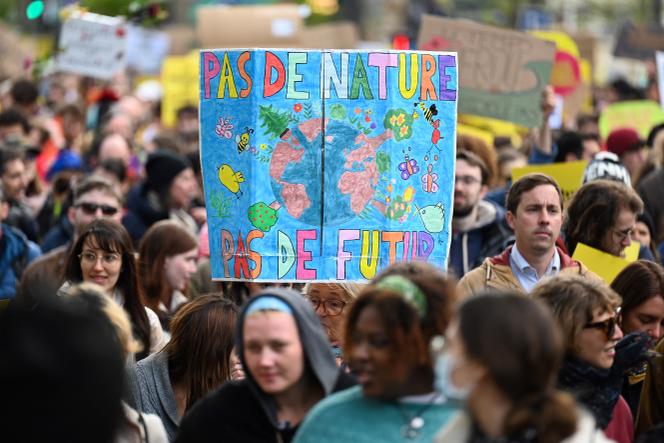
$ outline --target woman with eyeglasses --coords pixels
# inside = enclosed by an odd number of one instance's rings
[[[169,321],[180,306],[189,300],[184,294],[190,278],[196,270],[196,265],[198,246],[198,241],[190,232],[178,223],[171,220],[163,220],[152,225],[146,232],[139,244],[139,257],[138,262],[139,282],[147,306],[159,315],[164,330],[169,332]]]
[[[592,412],[599,428],[603,430],[607,437],[621,443],[631,443],[633,439],[633,420],[629,407],[621,395],[624,371],[642,357],[637,343],[636,350],[629,340],[622,341],[623,333],[618,325],[617,313],[621,302],[620,296],[602,282],[588,280],[575,276],[556,276],[539,284],[534,290],[531,296],[542,301],[552,309],[554,317],[563,334],[566,349],[566,353],[558,378],[558,387],[572,393],[580,403]]]
[[[563,357],[563,344],[561,335],[549,310],[542,304],[515,293],[504,293],[494,290],[468,299],[459,308],[444,337],[437,337],[432,344],[435,361],[437,389],[451,401],[459,401],[465,406],[464,411],[455,416],[436,436],[435,443],[499,443],[608,442],[589,413],[578,408],[572,396],[554,389],[557,372]]]
[[[302,290],[306,297],[312,305],[324,328],[331,345],[333,353],[338,364],[342,365],[342,348],[342,328],[350,307],[359,294],[362,287],[360,283],[346,282],[340,282],[338,283],[307,283]]]
[[[130,237],[123,226],[115,222],[103,219],[97,219],[85,226],[70,250],[65,266],[65,283],[57,293],[65,295],[71,285],[83,282],[93,283],[101,287],[108,296],[112,298],[122,306],[129,316],[134,334],[145,350],[133,356],[138,360],[163,348],[163,331],[158,318],[154,312],[142,304],[137,278],[137,268]]]
[[[457,412],[457,408],[446,402],[444,397],[434,390],[434,373],[428,345],[433,336],[443,334],[447,326],[455,296],[455,285],[438,270],[427,263],[411,263],[388,268],[366,287],[350,308],[344,333],[344,352],[346,359],[360,386],[336,394],[322,401],[308,415],[297,434],[295,443],[360,442],[388,442],[431,441],[436,432]]]

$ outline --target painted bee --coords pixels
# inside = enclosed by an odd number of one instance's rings
[[[246,127],[243,133],[236,136],[235,140],[237,144],[237,149],[238,153],[242,153],[244,151],[248,149],[250,141],[250,134],[254,132],[254,130],[248,127]]]
[[[414,105],[415,107],[419,106],[426,120],[431,124],[433,124],[433,117],[437,115],[438,113],[437,109],[435,104],[433,104],[427,108],[425,103],[423,102],[416,102]]]

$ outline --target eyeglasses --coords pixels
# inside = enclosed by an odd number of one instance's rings
[[[82,202],[75,205],[76,208],[80,208],[85,213],[88,215],[94,215],[98,209],[102,209],[102,214],[106,216],[112,216],[116,214],[119,210],[119,209],[113,206],[102,204],[98,204],[87,202]]]
[[[325,313],[329,316],[336,316],[340,315],[343,311],[347,303],[341,300],[337,299],[330,299],[323,301],[316,297],[307,297],[312,306],[316,312],[322,304]]]
[[[120,254],[114,253],[105,253],[99,256],[93,252],[84,252],[80,254],[79,253],[78,258],[84,263],[93,265],[97,263],[99,258],[101,258],[103,265],[111,266],[117,264],[121,259]]]
[[[455,182],[459,182],[464,184],[468,186],[479,183],[482,181],[475,177],[467,175],[463,176],[455,176]]]
[[[615,316],[600,322],[588,323],[583,329],[599,329],[603,331],[606,335],[607,339],[610,340],[614,335],[618,321],[618,312],[616,316]]]
[[[631,238],[632,235],[634,231],[634,228],[628,228],[630,229],[622,230],[623,231],[617,230],[613,230],[613,231],[617,238],[619,238],[621,242],[625,240],[629,237]]]

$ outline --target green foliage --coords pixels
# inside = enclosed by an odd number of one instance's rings
[[[248,208],[248,217],[251,224],[256,228],[264,232],[268,232],[276,223],[278,219],[278,214],[276,210],[262,202],[258,202]]]
[[[281,111],[277,109],[273,109],[272,105],[267,106],[261,105],[259,107],[259,117],[262,122],[259,127],[264,128],[264,134],[269,135],[271,140],[278,137],[288,128],[289,124],[298,122],[298,120],[292,116],[291,112],[285,111]]]
[[[342,120],[346,119],[347,115],[346,108],[341,104],[336,103],[338,104],[333,104],[330,108],[330,114],[331,118],[338,120]]]
[[[127,15],[129,11],[129,6],[132,0],[80,0],[80,5],[85,8],[90,12],[99,14],[112,16],[123,15]]]
[[[412,130],[413,118],[411,114],[402,108],[397,108],[393,109],[390,109],[386,114],[383,121],[384,127],[393,131],[393,135],[396,141],[400,141],[404,139],[409,139],[412,135]]]
[[[376,154],[376,161],[377,169],[380,174],[384,174],[391,169],[391,161],[390,156],[386,153],[381,151]]]
[[[221,193],[217,191],[213,191],[210,199],[212,208],[216,211],[216,217],[221,219],[229,217],[231,214],[231,209],[232,197],[224,197]]]

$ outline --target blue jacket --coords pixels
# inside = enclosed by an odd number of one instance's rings
[[[66,214],[63,214],[54,226],[49,229],[42,240],[41,247],[43,253],[46,253],[61,246],[65,245],[73,239],[74,228]]]
[[[16,291],[16,287],[22,273],[29,263],[41,255],[39,247],[34,243],[28,240],[24,234],[18,230],[3,223],[0,226],[1,237],[0,238],[0,300],[14,298]]]

